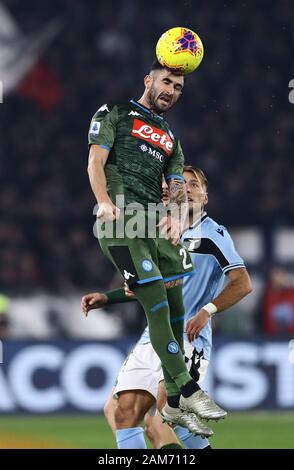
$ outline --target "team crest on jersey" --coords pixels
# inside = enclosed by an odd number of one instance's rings
[[[190,252],[196,252],[199,247],[201,243],[201,238],[191,239],[193,238],[187,238],[185,239],[184,239],[183,243],[186,249]]]
[[[135,118],[133,122],[133,126],[132,130],[131,135],[141,140],[143,140],[163,150],[169,157],[172,152],[174,147],[174,143],[169,134],[165,131],[147,123],[141,120]]]
[[[89,133],[92,135],[98,135],[100,130],[101,123],[99,122],[93,121],[91,124]]]

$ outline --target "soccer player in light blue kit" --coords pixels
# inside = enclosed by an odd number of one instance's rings
[[[189,203],[189,228],[183,233],[182,242],[188,249],[196,270],[195,276],[185,279],[183,289],[183,297],[185,309],[185,354],[188,370],[195,380],[201,383],[204,379],[209,362],[212,343],[211,316],[227,309],[239,301],[251,291],[251,283],[243,261],[236,251],[232,240],[226,229],[219,225],[204,212],[204,206],[208,203],[207,188],[208,184],[205,176],[200,169],[186,166],[184,171]],[[152,348],[149,337],[148,328],[146,328],[140,339],[124,364],[118,376],[117,383],[112,395],[119,397],[117,401],[110,397],[106,406],[106,416],[111,427],[115,432],[114,413],[125,416],[125,429],[137,429],[146,413],[152,414],[152,409],[156,401],[159,409],[165,401],[161,365],[158,357]],[[176,425],[175,432],[187,448],[201,449],[209,447],[209,440],[198,435],[209,436],[214,433],[195,416],[180,410],[176,400],[174,404],[165,404],[160,414],[168,423]],[[153,417],[146,415],[147,434],[155,448],[160,448],[172,441],[172,430],[161,422],[158,414]],[[87,294],[82,300],[82,307],[86,315],[90,309],[117,302],[122,301],[121,294],[117,292]],[[130,442],[121,444],[122,449],[129,445],[136,449],[136,437]],[[198,215],[195,211],[195,204],[199,206]],[[226,274],[229,280],[225,286]]]

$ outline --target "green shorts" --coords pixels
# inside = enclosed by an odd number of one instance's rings
[[[115,229],[113,235],[103,236],[107,223],[100,225],[97,222],[97,232],[100,245],[103,252],[122,275],[124,279],[130,286],[137,283],[142,284],[162,279],[166,282],[194,274],[194,267],[188,251],[180,244],[175,246],[168,240],[159,236],[159,232],[155,237],[138,236],[131,238],[126,236],[119,238],[116,237]]]

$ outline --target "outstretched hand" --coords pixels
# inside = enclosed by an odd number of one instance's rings
[[[83,312],[86,317],[88,316],[88,312],[93,309],[97,309],[101,308],[107,304],[108,299],[106,295],[102,293],[91,293],[86,295],[82,297],[81,302],[81,307]]]
[[[177,218],[170,216],[166,216],[162,218],[157,226],[159,227],[161,232],[164,237],[165,238],[170,240],[173,245],[177,245],[179,243],[182,231],[182,228],[181,223]]]
[[[208,313],[205,309],[201,309],[191,318],[187,321],[186,326],[186,332],[189,342],[193,341],[196,336],[197,338],[199,334],[202,329],[208,322],[210,317]]]
[[[99,204],[98,210],[96,216],[101,222],[110,222],[115,220],[119,218],[120,214],[120,209],[118,208],[110,201],[108,204],[108,202],[100,203]]]

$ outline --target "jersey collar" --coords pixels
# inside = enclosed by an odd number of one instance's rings
[[[161,119],[162,121],[163,117],[163,116],[155,114],[149,109],[140,103],[133,99],[130,100],[130,101],[132,104],[137,106],[147,113],[151,115],[154,118]]]
[[[203,222],[208,216],[206,212],[203,212],[200,218],[199,218],[190,226],[189,226],[188,230],[193,229],[198,226],[202,224]]]

